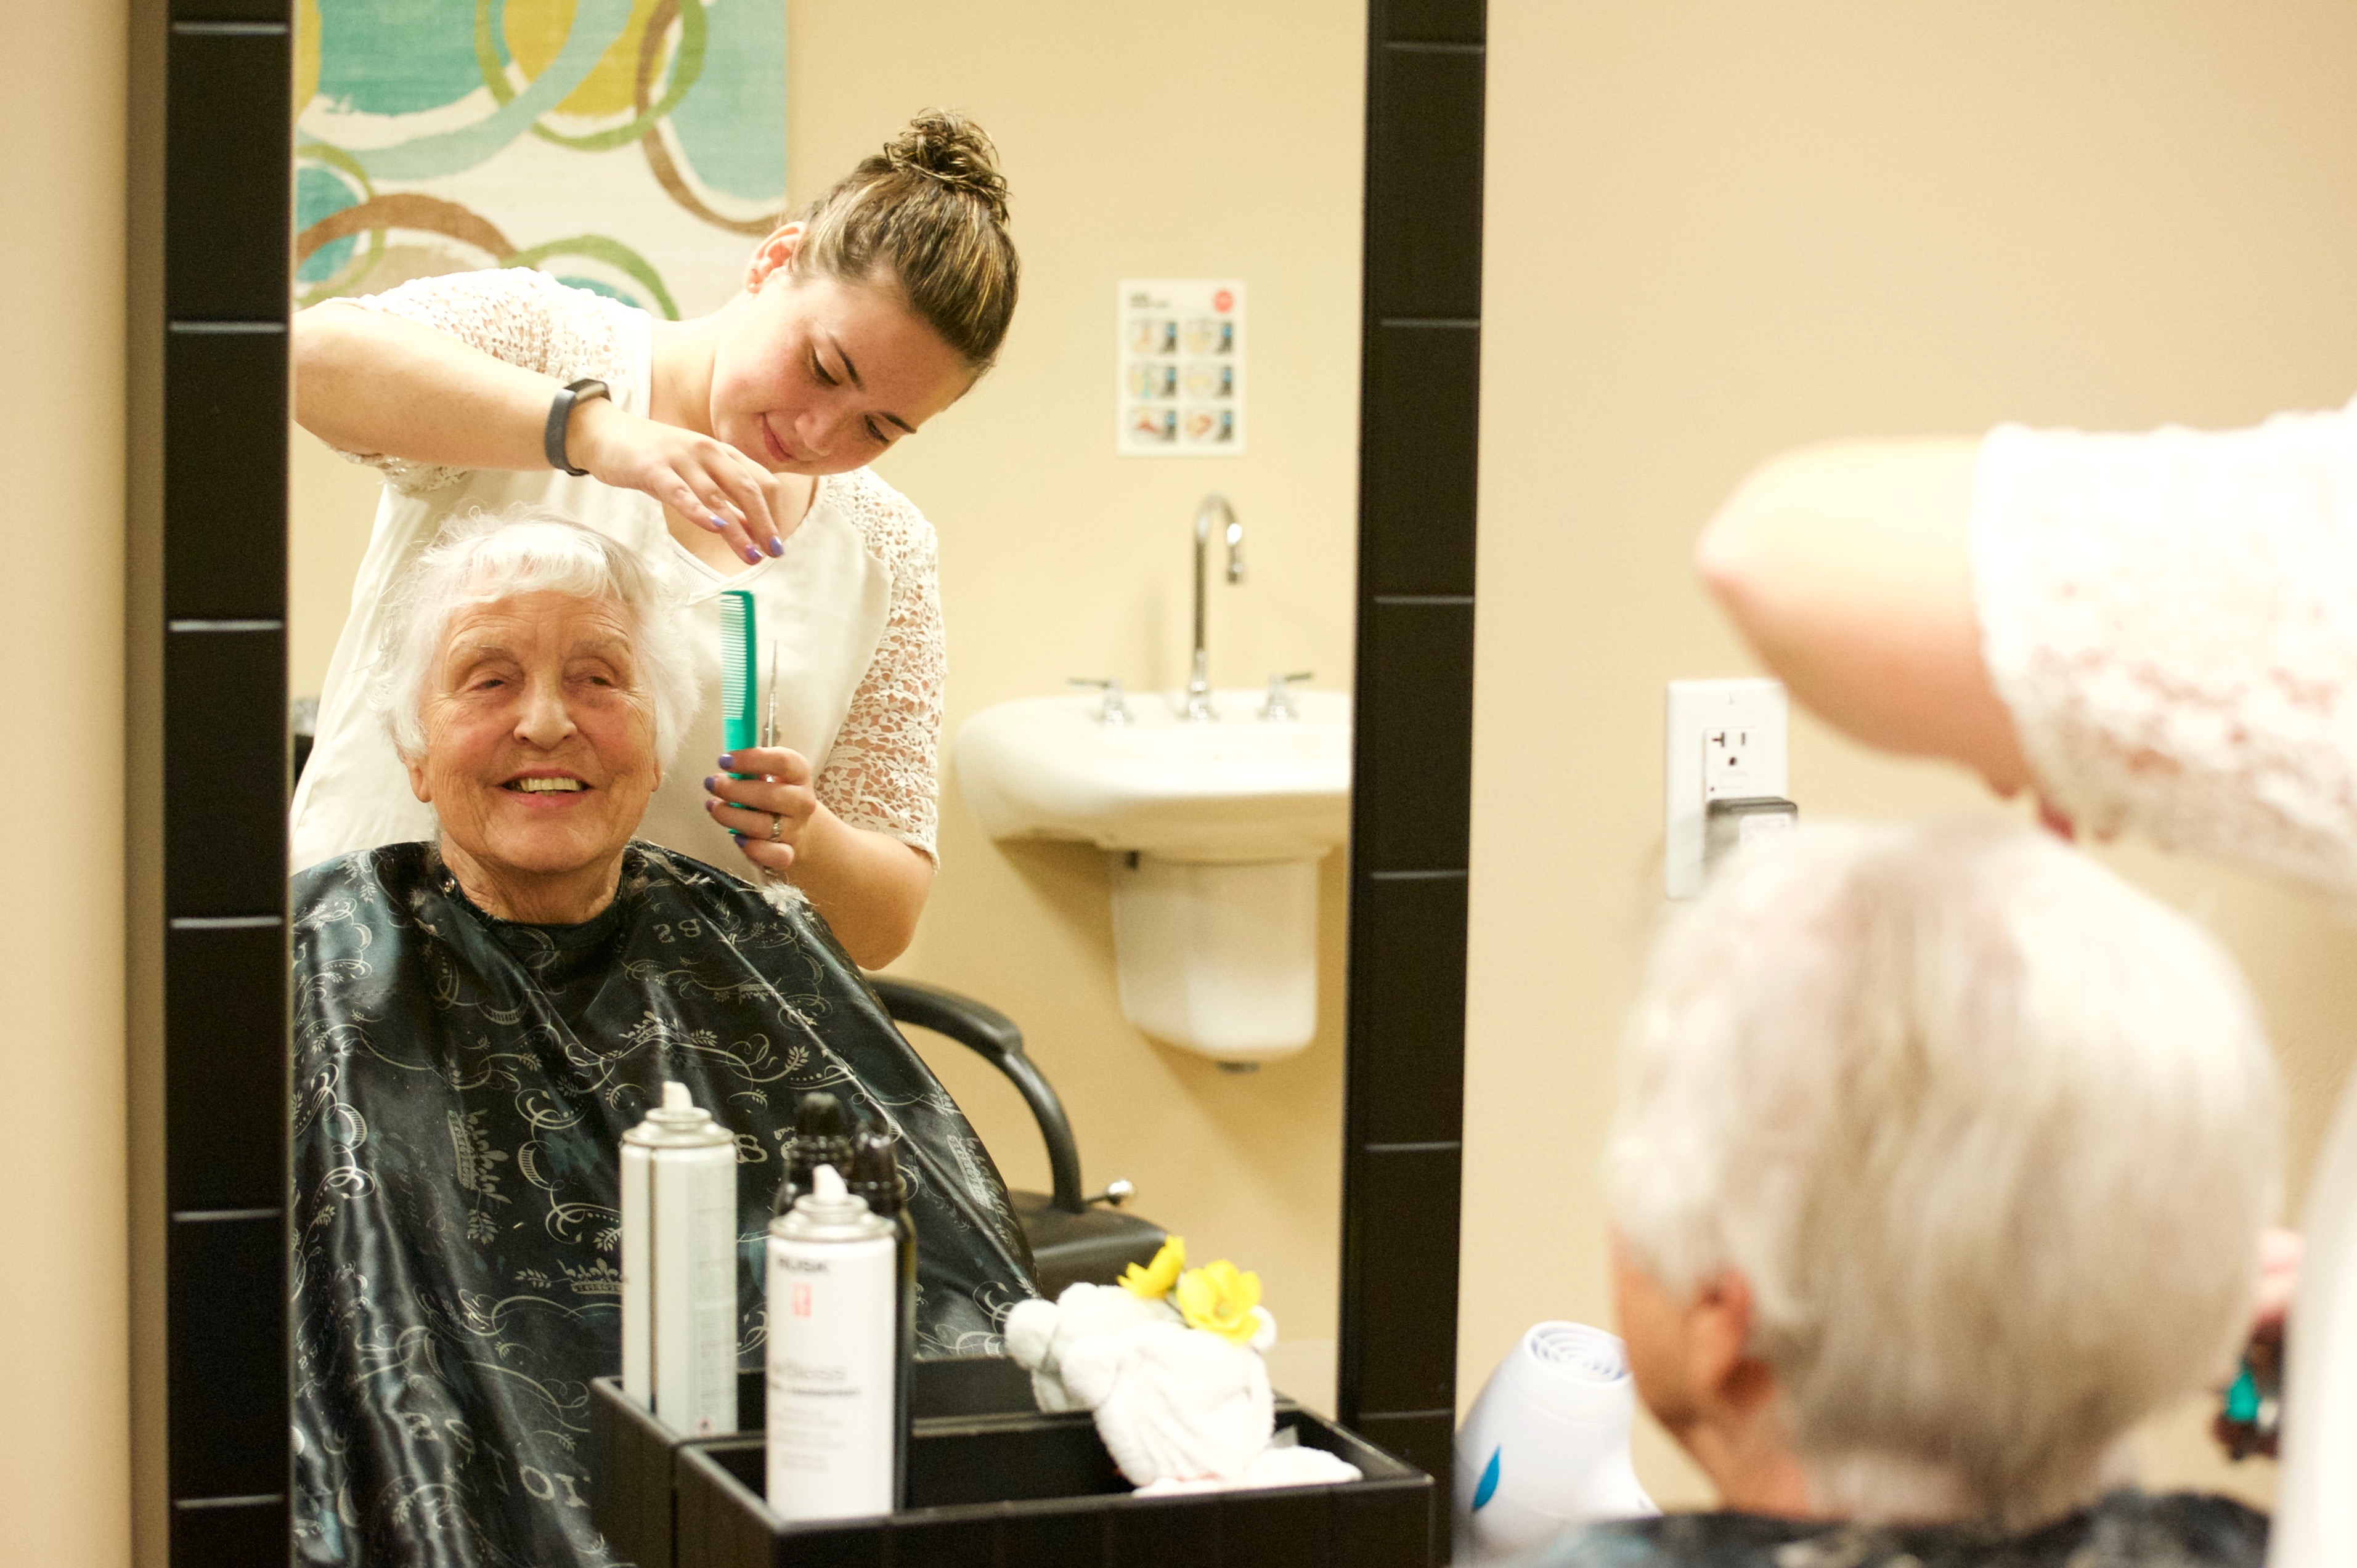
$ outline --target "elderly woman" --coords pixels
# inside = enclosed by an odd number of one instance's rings
[[[1984,820],[1907,827],[1818,827],[1739,856],[1660,943],[1627,1036],[1628,1082],[1608,1158],[1617,1308],[1641,1397],[1713,1481],[1727,1512],[1598,1526],[1544,1554],[1545,1565],[2010,1563],[2260,1563],[2266,1521],[2236,1502],[2117,1490],[2121,1439],[2136,1422],[2220,1380],[2246,1314],[2262,1232],[2277,1196],[2279,1098],[2270,1049],[2232,961],[2189,923],[2046,834]]]
[[[898,1134],[920,1249],[919,1342],[931,1354],[992,1348],[1006,1306],[1031,1294],[1024,1247],[994,1165],[953,1103],[885,1016],[831,935],[795,894],[748,884],[631,837],[695,703],[682,612],[636,554],[595,532],[550,517],[462,522],[419,560],[391,614],[376,697],[415,795],[436,814],[440,837],[341,855],[296,879],[294,1202],[298,1557],[309,1563],[554,1566],[612,1562],[587,1515],[587,1381],[619,1369],[618,1139],[674,1079],[737,1136],[742,1359],[757,1365],[762,1322],[758,1247],[799,1094],[824,1087]]]

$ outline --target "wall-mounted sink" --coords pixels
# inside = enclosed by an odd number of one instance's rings
[[[1126,723],[1105,723],[1106,699],[1087,694],[1009,701],[975,714],[960,728],[953,749],[962,792],[992,838],[1079,841],[1112,852],[1113,915],[1124,1013],[1154,1036],[1230,1063],[1252,1063],[1300,1050],[1316,1033],[1316,865],[1347,837],[1351,733],[1349,695],[1340,692],[1291,692],[1292,719],[1261,719],[1269,694],[1259,691],[1214,692],[1215,722],[1184,718],[1184,693],[1138,693],[1125,699]]]
[[[1254,690],[1216,692],[1217,722],[1183,720],[1175,693],[1138,693],[1125,699],[1130,722],[1110,725],[1100,719],[1103,699],[1091,695],[1049,696],[1003,703],[973,715],[957,733],[955,758],[963,794],[993,838],[1059,838],[1198,863],[1280,861],[1320,856],[1347,839],[1351,699],[1338,692],[1294,691],[1289,698],[1299,717],[1273,723],[1257,718],[1266,694]]]

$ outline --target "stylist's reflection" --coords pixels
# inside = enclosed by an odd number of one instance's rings
[[[994,360],[1012,317],[1017,272],[993,146],[978,128],[956,115],[930,112],[765,241],[748,262],[743,290],[711,316],[673,323],[525,268],[419,279],[382,295],[313,307],[294,324],[297,420],[338,450],[385,471],[385,494],[320,701],[317,739],[293,805],[296,869],[347,852],[426,836],[432,826],[366,711],[359,677],[380,636],[385,594],[447,519],[470,509],[544,503],[676,572],[697,601],[706,717],[688,739],[698,765],[655,790],[643,835],[673,850],[783,875],[811,897],[857,961],[877,968],[906,949],[931,886],[935,854],[937,746],[944,670],[934,534],[924,515],[865,466],[961,397]],[[764,832],[729,854],[720,830],[753,820],[708,799],[695,782],[721,749],[716,594],[748,588],[758,607],[759,678],[775,669],[780,750],[728,770],[764,777],[726,786],[728,804],[756,811]]]
[[[631,836],[695,701],[684,612],[636,555],[596,532],[551,517],[462,521],[396,586],[371,692],[416,799],[439,819],[438,836],[339,856],[295,879],[295,1187],[296,1556],[317,1564],[552,1565],[611,1562],[587,1518],[588,1380],[619,1370],[618,1146],[668,1079],[681,1080],[738,1139],[739,1364],[758,1364],[762,1321],[758,1240],[799,1092],[823,1086],[898,1134],[919,1248],[920,1354],[992,1351],[1005,1306],[1031,1293],[1021,1241],[995,1167],[946,1093],[882,1014],[848,960],[806,908]]]

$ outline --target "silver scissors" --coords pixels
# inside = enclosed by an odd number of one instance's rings
[[[761,734],[761,746],[765,748],[772,747],[776,745],[777,726],[777,698],[778,645],[774,639],[772,644],[772,656],[766,716]]]

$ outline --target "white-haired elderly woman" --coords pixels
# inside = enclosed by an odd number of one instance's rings
[[[2250,1564],[2264,1560],[2266,1520],[2234,1501],[2125,1490],[2123,1436],[2140,1420],[2222,1380],[2243,1326],[2278,1186],[2280,1097],[2269,1046],[2232,961],[2195,927],[2049,835],[1987,820],[1908,826],[1818,826],[1738,856],[1660,940],[1627,1034],[1624,1096],[1607,1156],[1617,1310],[1640,1396],[1714,1482],[1726,1512],[1595,1526],[1541,1554],[1550,1568],[1672,1564]]]
[[[379,663],[378,699],[415,794],[437,817],[439,838],[345,854],[294,881],[296,1556],[308,1563],[479,1566],[612,1563],[587,1512],[589,1380],[619,1370],[618,1139],[675,1079],[737,1137],[741,1365],[759,1365],[759,1243],[800,1095],[823,1087],[897,1138],[919,1242],[920,1354],[988,1349],[1006,1306],[1031,1293],[1026,1251],[994,1166],[950,1098],[892,1026],[823,923],[791,895],[770,899],[740,879],[631,837],[695,702],[680,610],[635,554],[592,531],[547,515],[462,522],[423,555],[403,585]]]

